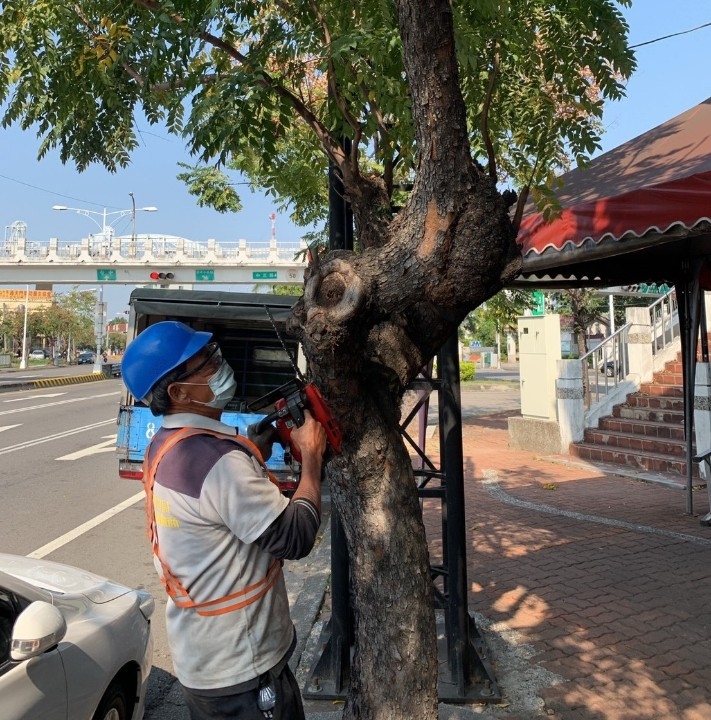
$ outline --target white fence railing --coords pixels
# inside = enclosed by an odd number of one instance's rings
[[[218,242],[214,240],[199,242],[176,236],[142,234],[135,236],[111,236],[95,235],[78,241],[64,241],[54,238],[41,242],[11,239],[0,244],[0,263],[22,262],[39,264],[48,262],[73,263],[79,261],[100,263],[109,260],[118,264],[148,261],[169,261],[194,262],[209,261],[217,265],[248,264],[263,264],[267,261],[306,265],[308,247],[304,241],[281,243],[274,240],[263,242],[248,242],[243,239],[232,242]]]

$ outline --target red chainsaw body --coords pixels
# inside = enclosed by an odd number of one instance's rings
[[[316,386],[311,383],[303,385],[294,383],[292,391],[275,401],[276,427],[282,444],[291,448],[292,455],[297,462],[301,462],[301,455],[298,449],[291,444],[291,432],[296,427],[300,427],[304,421],[303,410],[308,409],[314,417],[324,428],[329,446],[337,453],[341,453],[342,432],[338,423],[332,415],[322,395]]]

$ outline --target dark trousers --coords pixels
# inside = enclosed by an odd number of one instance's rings
[[[222,696],[213,696],[199,695],[187,688],[183,687],[183,692],[190,714],[191,720],[265,720],[265,715],[257,708],[258,688],[237,694]],[[305,720],[303,706],[299,687],[287,663],[282,671],[272,682],[276,692],[276,705],[273,710],[273,720]]]

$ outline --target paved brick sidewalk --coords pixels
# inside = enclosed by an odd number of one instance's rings
[[[492,647],[492,659],[505,702],[497,707],[478,708],[478,713],[487,717],[531,719],[544,716],[572,720],[709,720],[711,712],[711,529],[699,526],[698,517],[709,511],[705,488],[694,494],[695,516],[686,516],[683,491],[567,463],[565,455],[552,462],[531,453],[508,448],[507,412],[465,418],[463,431],[470,605]],[[439,510],[427,507],[424,514],[433,538],[439,537]],[[433,556],[439,551],[439,540],[432,540]]]

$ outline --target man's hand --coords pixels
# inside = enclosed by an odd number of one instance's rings
[[[304,410],[305,423],[301,426],[292,430],[290,436],[292,444],[296,446],[301,455],[303,461],[307,456],[320,459],[325,452],[327,440],[326,433],[321,423],[315,420],[309,410]]]
[[[264,461],[267,462],[270,458],[272,454],[272,447],[274,443],[279,442],[279,436],[275,427],[271,424],[260,434],[255,433],[256,423],[247,427],[247,439],[256,445],[260,452]]]
[[[301,478],[292,499],[296,500],[301,498],[308,499],[320,513],[321,505],[321,482],[322,460],[326,447],[327,440],[325,431],[322,425],[314,419],[309,410],[304,411],[305,420],[304,425],[291,431],[291,442],[299,451],[301,455]]]

